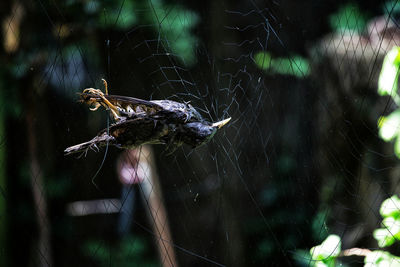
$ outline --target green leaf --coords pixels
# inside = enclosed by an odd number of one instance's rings
[[[271,57],[270,53],[266,52],[259,52],[255,54],[254,59],[255,62],[258,67],[264,70],[267,70],[269,67],[270,69],[271,61]]]
[[[273,60],[271,64],[271,68],[276,72],[280,74],[291,75],[299,77],[303,77],[308,75],[309,73],[309,64],[307,60],[299,56],[294,56],[290,58],[280,58]]]
[[[377,240],[379,248],[380,247],[387,247],[393,244],[396,240],[392,235],[388,229],[380,228],[376,229],[375,229],[373,233],[373,237]]]
[[[400,139],[398,136],[397,138],[394,145],[394,150],[395,154],[399,159],[400,157]]]
[[[400,235],[400,220],[390,216],[383,219],[382,224],[385,228],[386,229],[389,231],[391,236],[395,237]]]
[[[393,195],[393,196],[387,199],[381,204],[380,211],[381,216],[385,218],[390,216],[393,217],[397,218],[400,217],[400,200],[397,195]]]
[[[388,116],[386,117],[381,117],[378,122],[379,131],[379,135],[382,139],[386,141],[390,141],[397,137],[400,131],[400,110],[396,110]]]
[[[367,254],[364,260],[365,265],[363,266],[366,267],[385,267],[389,266],[394,267],[400,267],[400,263],[399,258],[385,251],[375,250],[377,251],[371,251],[373,252]]]
[[[400,11],[400,2],[399,4],[398,0],[393,0],[391,1],[385,1],[385,2],[382,7],[382,9],[383,13],[387,15],[392,16],[399,13]]]
[[[316,266],[334,266],[335,260],[336,258],[339,254],[341,250],[341,240],[339,236],[335,235],[330,235],[318,246],[316,246],[310,249],[310,252],[312,259],[316,261]]]
[[[378,83],[378,93],[383,96],[388,95],[392,96],[393,98],[397,98],[398,78],[399,74],[400,52],[400,47],[395,46],[388,52],[384,59]]]
[[[331,28],[339,32],[345,32],[347,31],[360,33],[364,30],[366,23],[367,19],[365,15],[361,11],[358,6],[352,3],[348,3],[340,8],[337,13],[331,15],[329,19]]]
[[[254,57],[255,64],[261,69],[284,75],[290,75],[302,78],[309,75],[310,71],[310,68],[308,60],[300,56],[296,55],[292,57],[288,58],[274,58],[267,52],[257,52]]]
[[[380,213],[384,219],[383,218],[382,224],[383,228],[376,229],[373,233],[374,238],[376,239],[380,247],[386,247],[392,245],[395,241],[400,239],[400,199],[394,194],[392,197],[385,200],[381,205],[380,209]]]
[[[100,12],[99,21],[100,24],[103,28],[114,27],[124,30],[129,28],[133,26],[137,21],[137,17],[135,13],[134,1],[111,1],[109,6],[103,8],[103,12]]]
[[[149,266],[147,267],[160,266],[152,258],[147,257],[149,246],[145,239],[135,236],[127,236],[117,245],[104,244],[104,241],[98,240],[90,240],[83,244],[82,249],[85,254],[93,260],[97,262],[99,266],[110,266],[110,259],[112,259],[112,266],[132,266],[133,262],[135,266]]]
[[[190,31],[199,23],[200,18],[195,12],[187,10],[179,5],[169,5],[165,4],[160,0],[153,0],[148,1],[150,10],[153,11],[147,14],[147,19],[153,26],[156,32],[161,35],[160,40],[164,43],[164,47],[168,49],[171,52],[181,57],[185,64],[189,66],[194,64],[197,60],[195,52],[196,45],[198,42],[198,38]]]

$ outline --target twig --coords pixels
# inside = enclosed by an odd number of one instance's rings
[[[373,252],[371,250],[363,248],[351,248],[349,249],[343,250],[339,255],[339,257],[352,256],[357,256],[366,257],[369,253]]]

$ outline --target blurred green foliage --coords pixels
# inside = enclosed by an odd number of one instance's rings
[[[397,196],[393,196],[382,203],[380,213],[383,219],[381,224],[382,228],[375,229],[373,233],[374,238],[377,240],[379,247],[386,247],[390,246],[400,239],[400,200]],[[400,65],[400,47],[393,47],[386,56],[383,62],[378,84],[378,93],[383,96],[390,96],[397,105],[400,106],[400,98],[398,94],[398,81]],[[378,123],[379,131],[379,135],[384,141],[389,141],[395,140],[394,150],[397,157],[400,158],[400,109],[397,109],[389,115],[380,117]],[[310,254],[312,260],[316,260],[315,266],[333,266],[334,262],[340,251],[340,238],[335,236],[335,242],[330,235],[322,244],[311,249]],[[400,258],[384,251],[377,250],[370,253],[365,257],[364,266],[400,266],[399,262]],[[350,5],[340,11],[343,15],[337,15],[339,21],[339,17],[349,16],[349,10],[356,8]],[[300,254],[307,258],[302,251],[295,257],[297,260],[301,259]],[[336,242],[338,250],[332,245]],[[332,252],[327,254],[330,250]]]
[[[137,8],[135,1],[127,1],[123,0],[115,1],[104,1],[103,11],[96,10],[101,6],[96,1],[86,2],[86,10],[96,13],[100,14],[99,19],[99,23],[100,27],[111,27],[123,30],[127,30],[139,21],[138,20],[135,10]]]
[[[388,252],[379,250],[375,250],[377,251],[373,251],[366,256],[364,260],[364,266],[367,267],[388,267],[386,266],[395,267],[399,267],[400,265],[400,258],[393,255]]]
[[[328,236],[329,228],[327,227],[326,220],[328,218],[330,211],[331,210],[327,207],[325,208],[321,208],[317,213],[313,219],[312,224],[312,231],[314,239],[318,240],[319,239],[324,239]]]
[[[154,266],[159,266],[156,260],[148,257],[145,253],[148,253],[149,246],[145,239],[137,237],[128,236],[121,240],[119,246],[109,245],[105,245],[103,240],[97,241],[93,240],[85,243],[82,248],[83,252],[89,257],[98,262],[100,266],[110,266],[110,262],[112,262],[112,266],[118,267],[139,266],[145,266],[149,267]]]
[[[198,42],[198,38],[192,33],[193,28],[199,23],[199,16],[194,12],[188,10],[176,4],[173,5],[169,4],[165,4],[160,0],[153,0],[149,2],[151,12],[146,13],[147,20],[153,25],[154,31],[161,35],[161,40],[165,47],[171,51],[174,54],[183,59],[184,64],[189,66],[196,63],[195,47]]]
[[[120,30],[126,30],[133,26],[138,22],[137,16],[135,10],[137,8],[135,4],[140,1],[110,0],[105,0],[101,1],[97,0],[83,1],[72,0],[68,0],[66,3],[66,10],[72,14],[74,12],[80,12],[84,11],[84,15],[81,16],[82,21],[88,22],[88,27],[99,28],[110,28]]]
[[[191,66],[197,62],[196,53],[196,45],[199,40],[192,31],[200,21],[200,17],[194,12],[189,10],[178,4],[172,3],[167,4],[161,0],[142,1],[138,0],[128,1],[124,0],[112,1],[113,0],[99,1],[95,0],[89,1],[81,1],[71,0],[66,3],[72,13],[73,10],[85,10],[87,14],[85,21],[90,24],[88,26],[96,28],[128,31],[138,25],[151,25],[156,38],[159,38],[167,52],[172,53],[182,60],[183,65]]]
[[[341,250],[341,240],[339,236],[335,235],[329,235],[321,244],[310,249],[310,254],[312,259],[312,263],[314,263],[314,266],[318,266],[322,267],[324,266],[328,267],[335,266],[336,258],[339,254]]]
[[[384,59],[379,78],[378,85],[378,93],[382,96],[388,95],[392,97],[396,102],[396,104],[400,104],[397,91],[398,85],[398,81],[400,61],[400,47],[395,46],[388,52]]]
[[[391,245],[396,241],[400,240],[400,199],[395,195],[390,198],[385,200],[381,205],[380,209],[380,213],[383,218],[382,227],[374,230],[373,235],[376,240],[377,240],[379,247],[386,247]],[[302,265],[313,266],[328,267],[335,266],[335,262],[341,251],[341,238],[336,235],[329,235],[321,244],[310,249],[309,254],[302,250],[297,251],[294,257],[296,261]],[[372,267],[373,266],[400,266],[400,257],[393,255],[388,252],[380,250],[377,250],[367,253],[364,259],[364,266]]]
[[[329,235],[321,244],[312,248],[308,251],[304,250],[299,250],[295,252],[294,257],[297,263],[301,266],[307,266],[328,267],[333,267],[336,263],[336,259],[339,254],[341,250],[341,241],[339,236],[335,235]]]
[[[270,53],[266,52],[259,52],[254,55],[254,60],[257,66],[262,69],[271,73],[275,73],[284,75],[288,75],[295,76],[299,78],[303,78],[309,75],[310,71],[309,61],[301,56],[295,55],[289,58],[273,58]]]
[[[400,98],[398,92],[398,81],[400,65],[400,47],[393,47],[387,54],[384,59],[378,83],[378,93],[383,96],[390,96],[399,108],[400,106]],[[399,139],[400,132],[400,109],[398,109],[393,112],[387,116],[381,116],[378,121],[379,133],[380,137],[387,142],[395,140],[394,151],[397,157],[400,158],[400,137]]]
[[[400,5],[399,1],[395,0],[391,1],[388,1],[384,3],[382,9],[383,9],[383,13],[387,14],[391,14],[391,15],[395,14],[399,14],[400,10]]]
[[[13,77],[7,69],[10,66],[4,66],[0,68],[0,101],[1,106],[0,113],[5,117],[10,116],[15,118],[21,115],[22,109],[21,105],[18,100],[18,93],[17,86],[15,82],[13,82]],[[3,140],[5,139],[0,139]]]
[[[395,195],[390,198],[385,200],[382,204],[380,209],[380,213],[383,218],[382,224],[382,228],[376,229],[373,233],[374,238],[378,241],[378,245],[381,247],[386,247],[392,245],[395,241],[400,240],[400,199]]]
[[[331,28],[337,32],[341,33],[346,32],[352,32],[361,33],[364,29],[366,25],[367,21],[367,16],[359,8],[355,3],[348,3],[341,7],[340,7],[338,11],[329,17],[329,21]]]

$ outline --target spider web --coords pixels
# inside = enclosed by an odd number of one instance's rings
[[[1,72],[2,114],[0,119],[7,128],[0,131],[2,138],[0,161],[4,171],[0,186],[6,216],[0,220],[5,225],[0,232],[0,243],[8,245],[1,251],[10,266],[33,264],[42,265],[145,266],[258,266],[266,265],[293,266],[314,264],[304,253],[333,233],[341,237],[343,249],[358,247],[375,250],[379,248],[371,233],[380,226],[379,207],[383,200],[396,193],[398,188],[398,162],[393,153],[393,146],[379,139],[376,126],[379,116],[388,114],[396,108],[391,99],[377,96],[376,87],[383,57],[397,41],[397,1],[391,2],[383,9],[373,8],[376,3],[357,3],[370,14],[364,25],[358,24],[364,19],[354,6],[334,21],[339,29],[335,33],[328,25],[339,5],[331,6],[310,1],[301,4],[288,1],[243,1],[236,3],[225,1],[209,1],[202,4],[168,1],[68,1],[64,3],[40,0],[23,3],[10,1],[5,4],[3,24],[4,62]],[[165,146],[144,146],[127,152],[108,146],[97,153],[90,151],[83,158],[64,157],[62,152],[66,147],[89,140],[112,122],[107,111],[88,112],[88,107],[76,102],[78,93],[88,87],[102,89],[101,77],[107,80],[109,94],[130,96],[147,100],[165,99],[191,103],[209,123],[232,117],[229,124],[220,129],[209,143],[194,149],[184,146],[169,154]],[[340,261],[351,266],[364,263],[362,256],[342,257]]]

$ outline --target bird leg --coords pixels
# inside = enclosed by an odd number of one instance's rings
[[[114,145],[116,141],[114,137],[109,135],[105,132],[95,137],[92,140],[82,143],[69,147],[64,150],[64,155],[68,155],[76,153],[81,153],[83,154],[79,156],[85,155],[86,157],[87,152],[89,149],[94,151],[97,152],[99,151],[99,147],[106,146],[107,144]]]
[[[109,95],[108,94],[108,87],[107,83],[105,79],[102,79],[103,84],[105,88],[105,94],[99,89],[89,88],[84,89],[82,93],[91,94],[99,97],[103,100],[100,102],[95,101],[94,103],[94,107],[89,109],[92,111],[96,111],[102,104],[105,108],[110,110],[115,120],[118,121],[121,119],[118,108],[109,101],[104,95]]]

